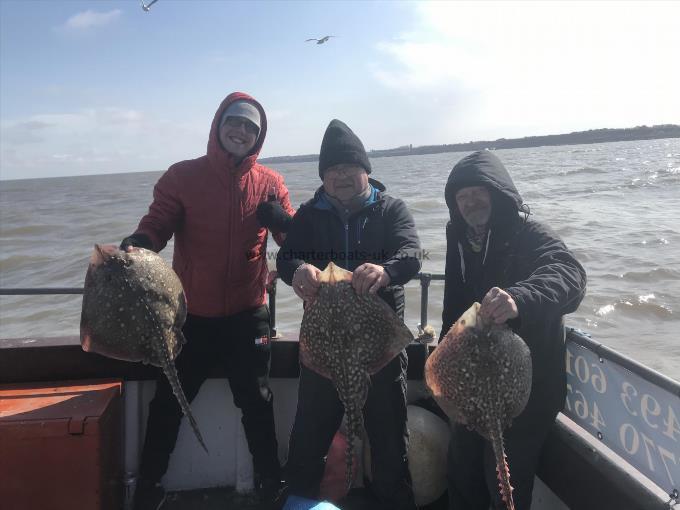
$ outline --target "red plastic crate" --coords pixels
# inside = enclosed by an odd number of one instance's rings
[[[123,429],[122,381],[75,381],[0,385],[0,508],[8,510],[119,510],[122,505]]]

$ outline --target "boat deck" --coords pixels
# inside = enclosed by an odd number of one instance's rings
[[[239,494],[231,487],[226,488],[219,488],[169,492],[162,508],[164,510],[184,510],[188,509],[197,510],[264,510],[263,506],[258,504],[256,500],[253,496]]]
[[[269,510],[272,508],[259,504],[253,495],[239,494],[231,487],[219,488],[169,492],[162,510]],[[342,504],[338,504],[341,510],[371,510],[375,508],[374,504],[365,496],[365,489],[353,489]],[[447,502],[444,496],[430,505],[418,507],[422,510],[447,510]]]

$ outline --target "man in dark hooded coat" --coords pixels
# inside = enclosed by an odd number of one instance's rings
[[[445,286],[441,338],[447,333],[455,321],[476,301],[481,303],[480,314],[500,324],[506,322],[527,344],[531,351],[533,374],[531,394],[527,406],[504,434],[516,510],[529,510],[535,473],[542,444],[559,411],[563,408],[566,392],[564,315],[576,311],[585,293],[586,277],[584,269],[555,233],[545,226],[528,219],[529,212],[503,163],[491,151],[478,151],[464,158],[454,166],[445,188],[445,199],[450,212],[450,221],[446,227],[447,245]],[[497,487],[496,464],[490,443],[464,426],[454,425],[449,450],[448,480],[450,509],[488,510],[490,504],[495,508],[505,508]]]

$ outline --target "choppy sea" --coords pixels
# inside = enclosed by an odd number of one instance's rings
[[[680,138],[585,145],[497,150],[535,218],[552,226],[577,256],[588,272],[588,292],[578,311],[567,317],[567,324],[588,332],[595,340],[679,381],[680,375]],[[151,201],[153,185],[163,172],[154,172],[0,181],[0,287],[82,287],[93,243],[117,243],[132,232]],[[382,181],[392,195],[404,199],[414,216],[423,247],[427,252],[422,271],[444,272],[446,208],[443,191],[450,169],[467,153],[446,153],[435,155],[374,158],[372,177]],[[75,296],[0,296],[0,338],[78,335],[81,297]],[[309,198],[320,183],[315,162],[272,165],[284,175],[295,207]],[[278,284],[277,327],[284,337],[295,337],[301,317],[301,303],[285,284]],[[431,283],[428,320],[437,331],[441,324],[443,283]],[[412,283],[407,286],[406,324],[414,330],[419,321],[419,284]],[[171,244],[162,253],[169,261],[172,256]],[[275,252],[276,246],[270,241],[269,250]]]

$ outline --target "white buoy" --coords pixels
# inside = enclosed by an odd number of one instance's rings
[[[420,506],[430,504],[442,496],[446,489],[447,452],[450,435],[450,429],[445,421],[430,411],[414,405],[407,406],[409,434],[410,434],[408,457],[416,505]],[[370,448],[367,442],[364,451],[364,470],[369,479],[371,478],[371,467]]]

